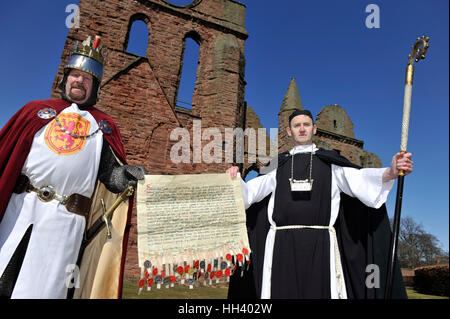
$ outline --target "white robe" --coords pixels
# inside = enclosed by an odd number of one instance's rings
[[[331,167],[332,174],[331,195],[331,213],[329,226],[333,226],[338,216],[340,203],[340,193],[343,192],[349,196],[357,198],[368,207],[379,208],[386,202],[389,193],[395,181],[382,182],[382,176],[386,168],[368,168],[358,169],[347,167],[342,167],[332,164]],[[267,209],[268,219],[271,226],[277,226],[272,218],[274,204],[276,184],[276,169],[263,176],[257,177],[247,182],[242,181],[243,196],[246,209],[255,203],[260,201],[270,194],[271,194]],[[261,299],[269,299],[271,292],[271,268],[275,231],[271,228],[268,233],[266,239],[261,294]],[[334,244],[334,239],[330,230],[330,286],[332,299],[338,299],[338,287],[337,283]],[[311,152],[311,145],[295,146],[290,152],[290,155],[305,152]],[[347,298],[344,280],[343,287],[343,298]],[[317,147],[313,144],[314,152],[317,151]]]
[[[25,192],[21,194],[12,194],[0,226],[0,277],[4,271],[19,243],[29,226],[33,225],[32,230],[24,260],[11,297],[16,298],[66,298],[67,290],[67,282],[71,275],[71,270],[76,263],[80,246],[82,241],[86,222],[84,217],[67,211],[66,207],[56,200],[45,202],[40,201],[35,192]],[[60,155],[51,149],[48,143],[49,137],[46,138],[46,130],[51,125],[55,125],[56,121],[52,120],[35,134],[30,151],[21,171],[36,186],[53,185],[58,195],[69,195],[77,193],[87,197],[91,197],[95,187],[100,159],[103,140],[103,135],[100,130],[93,136],[87,139],[83,147],[72,154]],[[74,103],[61,112],[62,116],[66,113],[77,113],[90,123],[89,134],[97,130],[98,126],[96,121],[88,111],[81,110]]]

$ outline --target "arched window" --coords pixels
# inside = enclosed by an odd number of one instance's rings
[[[149,33],[148,24],[148,18],[144,16],[136,15],[131,18],[130,21],[127,37],[124,47],[126,52],[141,56],[146,56],[148,45]]]
[[[163,0],[165,1],[176,6],[183,6],[181,7],[187,6],[194,2],[193,0]]]
[[[197,71],[199,63],[199,49],[200,49],[198,36],[192,34],[188,34],[185,39],[184,49],[182,55],[181,76],[178,89],[176,106],[188,109],[192,109],[192,101],[196,83],[197,79]]]

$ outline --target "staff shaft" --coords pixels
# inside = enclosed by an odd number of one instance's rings
[[[397,193],[396,198],[395,211],[393,223],[393,227],[389,253],[389,260],[387,272],[385,291],[385,299],[391,299],[392,295],[393,275],[396,263],[396,256],[400,226],[401,209],[403,193],[404,180],[404,176],[399,176],[398,178]]]
[[[390,245],[387,274],[386,278],[385,293],[385,299],[392,299],[393,274],[395,267],[398,240],[400,225],[401,207],[402,203],[404,179],[404,174],[403,170],[400,170],[398,180],[394,219],[393,222],[393,230]],[[401,152],[405,154],[407,147],[408,135],[410,114],[413,76],[414,70],[412,64],[407,66],[404,96],[403,116],[402,123],[401,141],[400,148]]]
[[[403,117],[402,121],[402,125],[401,140],[400,149],[402,152],[406,152],[407,148],[408,136],[409,127],[410,113],[411,106],[412,88],[412,83],[406,83],[405,85],[404,98]]]

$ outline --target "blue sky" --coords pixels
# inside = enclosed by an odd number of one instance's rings
[[[431,38],[427,58],[415,64],[408,151],[412,152],[415,165],[414,173],[405,178],[402,216],[411,216],[439,239],[444,249],[448,251],[449,225],[449,121],[449,81],[448,0],[411,1],[311,0],[242,0],[246,7],[246,28],[249,34],[245,47],[246,66],[245,75],[246,82],[245,99],[258,114],[264,127],[273,128],[278,126],[277,115],[291,78],[295,77],[303,105],[315,115],[327,104],[338,104],[344,108],[354,124],[355,137],[364,141],[364,149],[377,154],[385,166],[389,165],[393,154],[399,152],[405,70],[411,48],[416,38],[425,34]],[[66,6],[79,1],[37,1],[26,0],[22,1],[3,1],[0,5],[1,37],[0,68],[3,72],[0,78],[0,128],[23,105],[31,100],[48,98],[57,71],[68,30],[65,24],[67,16]],[[366,6],[373,3],[380,7],[380,28],[366,28]],[[387,204],[391,217],[394,211],[396,186],[393,187]],[[190,87],[183,85],[179,98],[183,100],[190,99]]]

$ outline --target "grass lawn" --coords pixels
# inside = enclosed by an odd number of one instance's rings
[[[449,297],[445,296],[438,296],[422,294],[417,292],[413,289],[411,288],[407,288],[408,299],[449,299]]]
[[[165,288],[165,285],[161,285],[161,289],[156,289],[156,284],[152,287],[151,291],[147,291],[145,286],[140,295],[138,295],[138,281],[130,281],[124,280],[122,298],[125,299],[226,299],[228,291],[228,284],[225,283],[215,284],[211,286],[202,286],[204,285],[194,286],[193,290],[186,286],[177,284],[172,288]]]
[[[152,291],[147,291],[145,287],[140,295],[138,295],[138,281],[125,280],[124,282],[122,299],[127,299],[227,299],[228,286],[225,282],[217,285],[207,286],[199,285],[190,290],[188,286],[176,285],[172,288],[165,288],[165,285],[161,285],[161,289],[156,289],[156,286],[152,287]],[[419,293],[411,288],[407,288],[408,299],[448,299],[450,297],[429,295]]]

